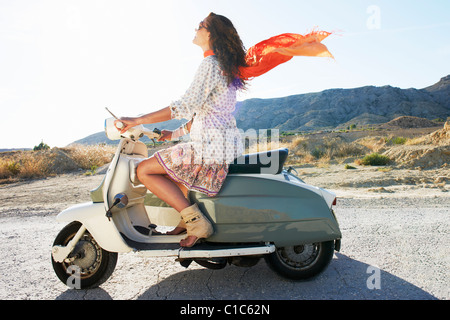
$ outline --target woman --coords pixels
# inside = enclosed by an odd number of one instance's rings
[[[228,165],[243,152],[242,142],[233,114],[236,102],[236,91],[245,87],[245,81],[240,73],[240,69],[246,66],[246,53],[239,35],[230,20],[222,16],[210,13],[208,17],[200,23],[193,42],[203,50],[204,58],[196,74],[192,84],[180,100],[172,102],[169,107],[135,118],[120,118],[124,126],[122,133],[139,124],[154,123],[175,119],[190,119],[185,125],[172,132],[164,130],[160,140],[171,140],[190,132],[191,142],[182,143],[155,153],[152,157],[140,163],[137,169],[137,177],[152,193],[178,211],[182,218],[179,225],[167,234],[178,234],[187,230],[187,237],[179,243],[183,247],[192,247],[200,238],[207,238],[213,234],[212,225],[195,204],[191,205],[187,197],[188,189],[214,196],[219,192],[228,172]]]

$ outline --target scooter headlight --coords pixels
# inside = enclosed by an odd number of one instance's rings
[[[113,140],[119,140],[121,137],[120,133],[114,124],[115,118],[109,118],[105,120],[105,133],[108,139]]]

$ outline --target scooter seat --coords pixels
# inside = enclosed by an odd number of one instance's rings
[[[281,149],[263,152],[248,154],[243,155],[235,159],[233,163],[229,165],[229,170],[228,174],[259,174],[263,173],[274,174],[278,174],[282,172],[284,164],[288,156],[289,151],[286,147]]]

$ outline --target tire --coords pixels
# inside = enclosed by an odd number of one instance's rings
[[[211,258],[209,259],[194,259],[195,262],[200,265],[206,268],[215,270],[219,270],[225,268],[227,264],[227,260],[223,258]]]
[[[71,253],[68,258],[72,258],[72,261],[59,263],[52,258],[53,269],[60,280],[65,284],[72,288],[79,289],[85,289],[97,287],[103,283],[110,277],[114,270],[117,262],[118,254],[107,251],[101,248],[87,230]],[[62,229],[55,239],[53,246],[57,245],[66,246],[75,235],[81,226],[80,222],[72,222]]]
[[[304,280],[309,279],[321,273],[329,264],[334,254],[334,241],[329,241],[327,242],[317,243],[294,246],[290,246],[278,248],[272,254],[265,256],[265,260],[271,269],[281,276],[293,280]]]

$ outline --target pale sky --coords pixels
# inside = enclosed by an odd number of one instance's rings
[[[306,33],[315,27],[336,33],[324,41],[336,59],[298,57],[252,81],[248,92],[239,95],[239,101],[251,98],[272,98],[336,88],[354,88],[368,85],[422,88],[433,84],[450,73],[450,0],[409,1],[339,0],[306,1],[298,0],[127,0],[77,0],[0,0],[0,126],[3,132],[0,138],[0,148],[32,147],[43,141],[52,147],[63,147],[74,141],[103,130],[104,119],[108,117],[106,106],[119,116],[133,116],[161,109],[180,97],[188,87],[203,56],[200,48],[192,44],[195,27],[211,12],[227,16],[234,24],[247,48],[272,36],[283,33]]]

